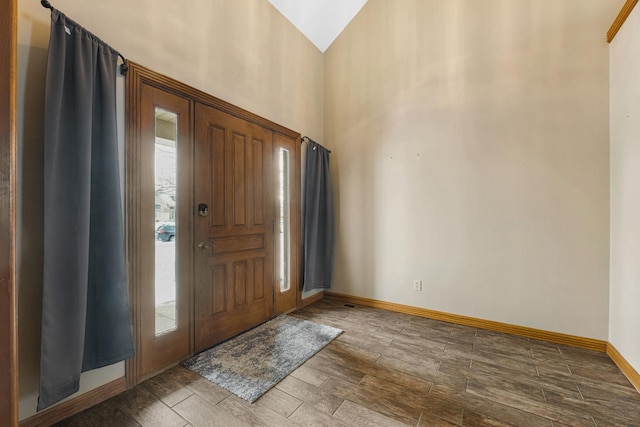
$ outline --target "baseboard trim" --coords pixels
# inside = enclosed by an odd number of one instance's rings
[[[122,377],[90,391],[38,413],[20,422],[20,427],[39,427],[50,426],[102,402],[126,390],[126,378]]]
[[[325,291],[321,291],[301,300],[301,307],[305,307],[318,301],[324,298],[325,294]]]
[[[615,347],[611,343],[607,343],[606,353],[622,372],[627,378],[640,394],[640,374],[632,367]]]
[[[449,313],[372,299],[326,291],[323,293],[326,298],[369,307],[385,309],[391,311],[413,315],[483,329],[541,340],[602,352],[606,352],[608,343],[605,341],[525,327]]]

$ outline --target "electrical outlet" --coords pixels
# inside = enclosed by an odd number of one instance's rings
[[[422,281],[420,280],[414,280],[413,283],[413,287],[414,291],[422,291]]]

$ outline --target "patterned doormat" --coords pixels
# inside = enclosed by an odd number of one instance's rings
[[[343,332],[342,330],[289,316],[282,315],[232,339],[196,355],[181,364],[252,404],[257,399]]]

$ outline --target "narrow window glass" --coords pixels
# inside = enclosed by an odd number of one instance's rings
[[[278,151],[278,210],[276,231],[277,253],[278,263],[277,267],[278,273],[279,287],[281,292],[290,290],[290,178],[289,173],[290,158],[288,150],[281,148]]]
[[[177,132],[177,114],[156,107],[155,169],[155,314],[155,332],[157,336],[176,329],[176,252],[175,248],[176,232],[175,212],[176,202],[177,160],[176,146]]]

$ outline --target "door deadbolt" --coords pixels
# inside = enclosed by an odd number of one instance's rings
[[[208,205],[203,203],[202,203],[198,205],[198,214],[203,217],[207,216],[208,214]]]

